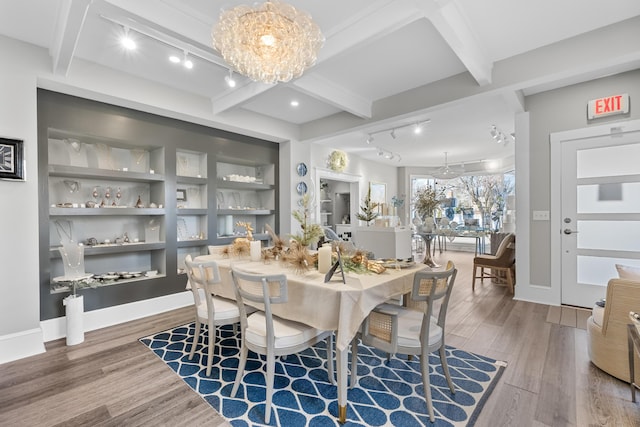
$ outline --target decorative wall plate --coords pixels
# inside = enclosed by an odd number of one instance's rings
[[[298,194],[299,195],[301,196],[307,193],[307,186],[305,182],[299,182],[297,185],[296,189]]]
[[[298,164],[296,168],[297,173],[300,177],[304,177],[307,173],[307,167],[305,163],[302,162]]]
[[[348,159],[347,154],[343,151],[339,150],[335,150],[331,152],[328,161],[328,166],[333,170],[337,172],[342,172],[347,167],[348,163]]]

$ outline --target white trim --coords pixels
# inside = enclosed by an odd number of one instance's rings
[[[551,276],[551,286],[553,290],[553,305],[561,305],[561,273],[561,233],[562,199],[561,182],[562,173],[561,144],[568,141],[601,137],[617,134],[640,131],[640,120],[630,120],[623,122],[614,122],[606,124],[553,133],[549,137],[550,149],[550,206],[551,234],[550,238],[551,254],[550,272]],[[554,227],[558,228],[557,232],[553,232]]]
[[[45,351],[42,335],[42,331],[39,327],[15,333],[0,336],[0,364],[46,352]]]
[[[134,302],[92,311],[84,312],[84,318],[85,332],[94,330],[130,321],[161,313],[193,304],[193,298],[190,291],[183,292]],[[42,333],[44,342],[66,337],[66,317],[57,318],[46,320],[41,322]]]
[[[530,187],[530,115],[527,111],[515,114],[515,131],[518,140],[515,151],[515,162],[516,228],[516,283],[514,300],[533,301],[540,303],[546,300],[545,293],[530,284]]]

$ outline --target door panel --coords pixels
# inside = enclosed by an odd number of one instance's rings
[[[564,141],[561,148],[562,172],[561,256],[562,304],[591,307],[597,299],[604,297],[608,280],[618,275],[614,264],[640,265],[640,160],[640,132],[629,132],[628,134]]]

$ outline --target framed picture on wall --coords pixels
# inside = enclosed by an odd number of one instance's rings
[[[177,189],[176,197],[177,201],[187,201],[187,193],[186,189]]]
[[[370,188],[371,202],[382,204],[386,203],[386,184],[382,183],[370,182]]]
[[[0,138],[0,179],[23,181],[24,179],[24,151],[23,140],[3,138]]]

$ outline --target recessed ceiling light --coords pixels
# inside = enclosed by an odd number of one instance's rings
[[[230,68],[228,76],[225,76],[225,82],[227,83],[228,87],[233,88],[236,86],[236,82],[234,78],[233,77],[233,72]]]
[[[178,56],[174,55],[171,55],[169,58],[170,62],[175,63],[180,63],[181,61],[181,60]]]
[[[188,59],[184,61],[184,67],[188,69],[192,69],[193,67],[193,62],[190,60]]]
[[[292,100],[290,103],[291,106],[293,107],[297,107],[299,106],[299,102],[296,100]]]

